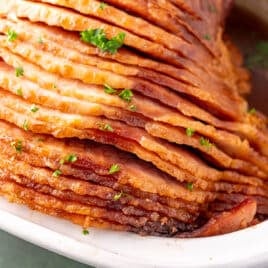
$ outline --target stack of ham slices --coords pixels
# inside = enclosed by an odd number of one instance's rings
[[[109,0],[103,2],[95,0],[9,0],[0,2],[0,192],[12,202],[24,204],[35,210],[70,220],[86,228],[93,227],[135,232],[144,235],[154,235],[178,237],[199,237],[221,234],[241,229],[266,219],[268,214],[268,138],[267,117],[247,105],[244,95],[250,91],[249,73],[242,67],[243,61],[238,50],[227,38],[223,38],[225,19],[232,1],[220,0]]]

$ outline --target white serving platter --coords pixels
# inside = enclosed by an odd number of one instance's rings
[[[198,239],[178,239],[151,237],[143,237],[133,234],[109,231],[90,229],[89,235],[83,236],[81,228],[67,221],[44,215],[19,205],[9,203],[0,197],[0,228],[16,236],[42,247],[78,261],[98,267],[113,267],[143,268],[156,267],[154,268],[192,267],[268,267],[268,222],[234,233],[215,237]]]

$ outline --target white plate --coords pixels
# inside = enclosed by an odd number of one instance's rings
[[[47,249],[81,262],[99,267],[114,267],[118,268],[123,267],[162,267],[264,267],[268,267],[268,222],[234,233],[217,237],[197,239],[178,239],[151,237],[142,237],[133,234],[91,229],[88,236],[84,236],[80,227],[74,225],[66,221],[47,216],[31,210],[23,206],[8,203],[5,199],[0,198],[0,228],[14,235]]]

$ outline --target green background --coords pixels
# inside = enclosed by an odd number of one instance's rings
[[[0,268],[90,268],[89,266],[82,264],[76,262],[66,258],[53,253],[47,251],[41,248],[21,240],[2,231],[0,231]]]

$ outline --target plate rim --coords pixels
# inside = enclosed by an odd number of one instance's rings
[[[1,229],[24,240],[51,251],[82,263],[99,267],[127,267],[142,267],[146,268],[153,267],[163,267],[153,263],[145,263],[143,258],[135,259],[132,257],[127,257],[123,255],[97,247],[90,243],[81,240],[81,241],[67,235],[38,224],[28,219],[23,218],[11,212],[0,207],[0,229]],[[239,240],[239,237],[246,236],[246,234],[249,238],[252,233],[256,233],[263,228],[268,234],[268,220],[258,225],[229,234],[209,238],[185,239],[179,239],[183,243],[199,243],[207,245],[212,241],[218,240],[218,244],[227,239],[234,239]],[[255,265],[265,257],[264,261],[268,263],[268,240],[264,236],[266,248],[259,253],[261,257],[254,255],[247,258],[241,258],[241,255],[230,262],[215,262],[208,263],[204,266],[204,263],[198,267],[223,267],[228,264],[232,264],[232,267],[240,267],[241,263],[246,264],[244,263]],[[32,211],[34,213],[38,216],[53,218],[53,220],[58,221],[69,222],[64,220],[59,219]],[[187,263],[185,267],[196,267],[196,260],[192,263]],[[178,263],[172,266],[168,265],[167,267],[175,267],[178,265],[185,265],[185,263]],[[11,204],[11,206],[22,206],[15,204]],[[4,200],[0,197],[0,204]],[[31,230],[31,234],[29,234],[29,230]],[[165,238],[167,240],[173,238]]]

